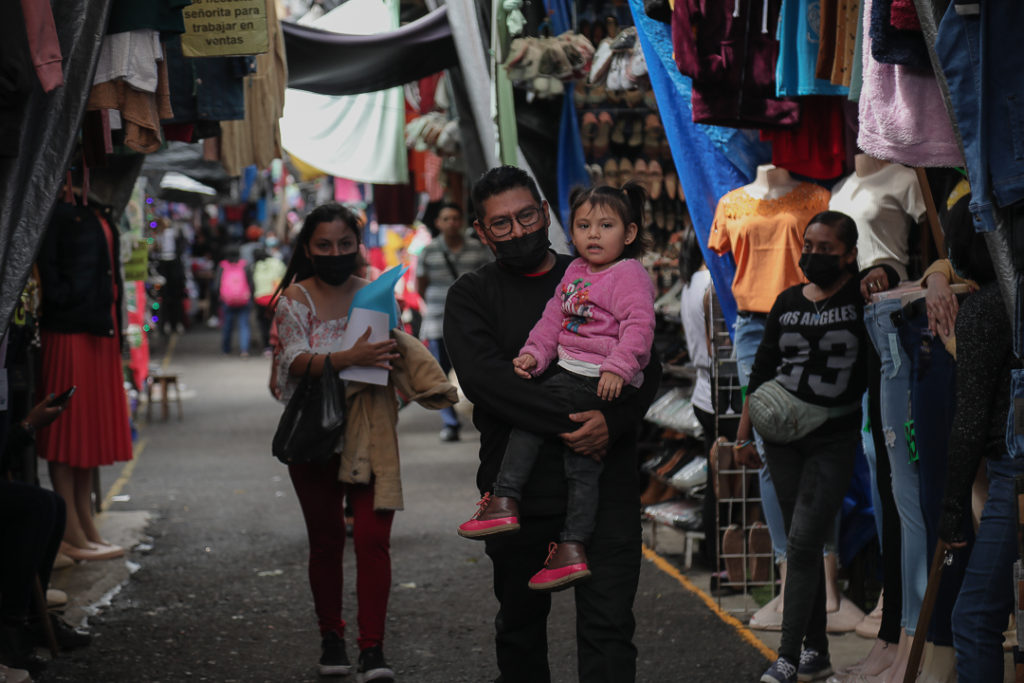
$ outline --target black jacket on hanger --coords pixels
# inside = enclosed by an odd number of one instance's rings
[[[64,333],[87,333],[99,336],[113,337],[122,331],[121,306],[116,306],[116,321],[112,315],[115,287],[118,302],[122,301],[123,287],[121,276],[119,240],[116,227],[112,226],[114,260],[112,264],[104,229],[96,212],[101,211],[110,212],[107,208],[59,203],[55,209],[37,260],[41,278],[42,298],[40,325],[43,329]]]

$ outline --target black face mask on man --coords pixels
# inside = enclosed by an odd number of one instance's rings
[[[318,278],[326,284],[332,286],[338,286],[344,284],[357,268],[359,255],[357,251],[349,254],[333,255],[311,255],[314,272]]]
[[[495,248],[496,260],[499,265],[511,271],[521,274],[533,273],[542,264],[548,253],[550,245],[548,237],[548,226],[543,226],[534,231],[517,238],[501,241],[491,241]]]
[[[846,269],[840,262],[840,255],[836,254],[803,253],[799,260],[799,266],[809,281],[824,289],[830,287],[842,276]]]

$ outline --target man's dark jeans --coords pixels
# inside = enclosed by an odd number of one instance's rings
[[[569,494],[564,528],[559,538],[561,542],[588,543],[594,528],[598,505],[598,483],[603,467],[600,462],[566,449],[564,453],[565,473],[569,483]],[[522,492],[536,461],[545,436],[513,428],[493,492],[495,496],[505,496],[520,500]],[[609,404],[597,397],[598,378],[581,376],[562,370],[544,380],[543,390],[562,398],[567,413],[601,408]],[[632,386],[623,388],[623,396],[628,395]]]
[[[582,683],[631,683],[635,681],[637,651],[632,641],[635,628],[633,605],[641,567],[641,532],[638,503],[635,507],[598,507],[596,528],[587,551],[592,577],[575,588],[578,674]],[[542,566],[548,551],[548,544],[560,534],[564,520],[561,516],[522,519],[519,533],[487,540],[486,551],[494,566],[493,588],[500,607],[495,619],[497,660],[501,683],[550,683],[551,678],[548,664],[547,619],[551,606],[551,594],[528,589],[528,581]]]
[[[765,443],[767,465],[776,488],[787,532],[787,571],[781,643],[778,651],[780,656],[797,663],[803,645],[824,654],[828,651],[825,579],[822,552],[852,477],[859,435],[856,430],[835,430],[827,423],[811,434],[788,444]]]

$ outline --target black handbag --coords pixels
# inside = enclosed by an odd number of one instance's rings
[[[310,377],[311,358],[302,379],[286,406],[279,423],[272,442],[272,454],[284,464],[305,464],[326,462],[332,455],[343,447],[345,423],[345,395],[344,384],[331,365],[330,354],[326,355],[321,378]]]

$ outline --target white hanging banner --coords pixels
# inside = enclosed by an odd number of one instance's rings
[[[385,90],[349,96],[329,96],[293,89],[286,89],[284,113],[280,123],[283,148],[290,154],[326,173],[359,182],[386,184],[403,184],[408,182],[407,153],[404,138],[405,114],[404,92],[400,86]],[[369,35],[398,29],[398,19],[382,0],[350,0],[309,24],[317,28],[350,35]]]

